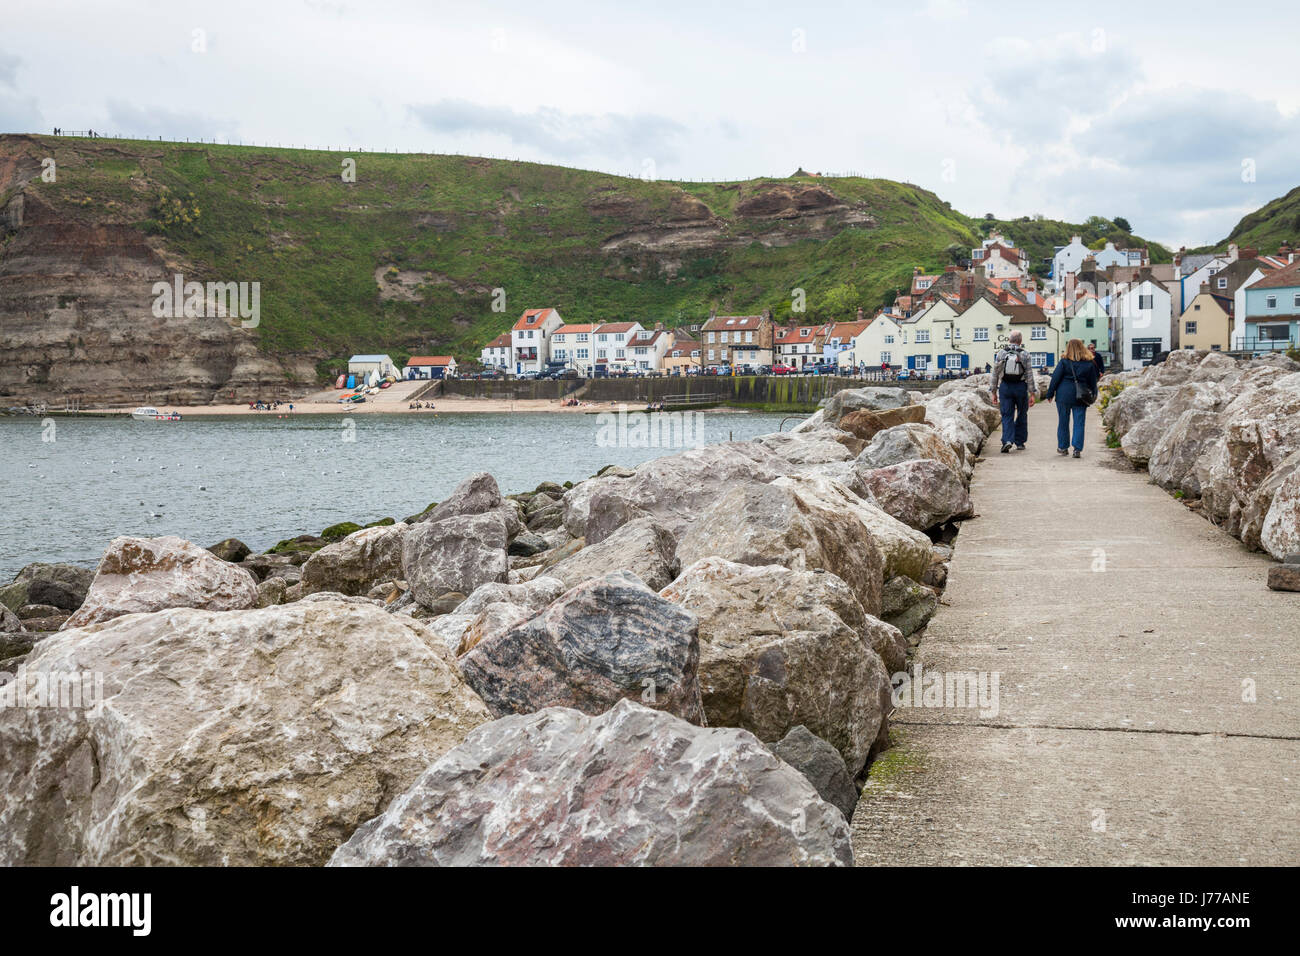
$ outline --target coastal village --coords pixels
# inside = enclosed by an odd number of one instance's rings
[[[527,309],[511,328],[483,346],[477,361],[492,374],[524,378],[720,374],[840,374],[929,379],[957,377],[990,370],[997,350],[1020,330],[1035,367],[1050,373],[1072,337],[1094,347],[1112,369],[1129,371],[1149,365],[1159,354],[1181,349],[1256,354],[1285,351],[1300,342],[1300,264],[1287,244],[1271,255],[1232,244],[1220,252],[1175,255],[1172,263],[1152,264],[1147,248],[1119,248],[1107,240],[1094,250],[1075,236],[1044,263],[1048,276],[1041,281],[1027,252],[995,230],[971,254],[968,264],[951,264],[937,274],[915,267],[908,290],[869,317],[861,308],[850,321],[779,325],[770,310],[748,315],[710,315],[702,321],[670,329],[662,322],[568,323],[556,307]],[[405,378],[456,376],[454,357],[415,357],[402,369]]]

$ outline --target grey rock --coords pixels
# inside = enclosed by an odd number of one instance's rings
[[[910,527],[923,531],[954,519],[970,517],[975,511],[963,481],[951,468],[937,461],[924,459],[910,461],[866,472],[862,474],[876,502],[883,510]]]
[[[252,553],[250,548],[239,539],[231,537],[223,540],[214,545],[208,547],[208,550],[221,559],[233,563],[241,562]]]
[[[840,810],[846,820],[851,820],[859,795],[853,779],[839,753],[835,748],[802,725],[798,725],[790,730],[781,740],[769,745],[773,753],[802,774],[811,783],[823,800]]]
[[[540,535],[529,530],[521,533],[512,540],[508,548],[508,554],[514,556],[529,557],[548,550],[547,540]]]
[[[824,409],[824,422],[834,424],[849,413],[860,410],[875,411],[899,408],[915,403],[912,395],[908,390],[901,388],[877,387],[869,387],[858,389],[847,389],[839,391],[829,399]]]
[[[479,865],[566,866],[668,865],[705,866],[852,865],[850,832],[841,812],[822,800],[808,780],[743,730],[701,728],[625,700],[597,717],[561,707],[497,720],[472,732],[465,742],[438,761],[379,817],[367,823],[333,855],[330,865],[457,866]]]
[[[699,618],[699,682],[708,726],[742,726],[764,741],[777,741],[795,725],[803,724],[836,747],[853,774],[864,765],[890,709],[889,677],[880,652],[905,661],[905,646],[896,630],[866,614],[848,586],[832,573],[791,570],[777,565],[752,567],[712,557],[693,564],[661,594]]]
[[[600,542],[583,548],[567,558],[549,567],[545,573],[561,580],[568,587],[573,587],[585,580],[602,576],[610,571],[625,570],[635,573],[650,589],[657,591],[667,585],[676,575],[679,567],[676,555],[677,541],[672,533],[661,527],[651,518],[642,518],[625,525]]]
[[[417,523],[404,537],[400,576],[407,581],[415,601],[429,608],[436,599],[450,592],[471,593],[482,584],[506,581],[508,569],[506,524],[498,510],[482,514],[455,516],[440,520]]]
[[[378,583],[401,576],[403,543],[412,526],[405,523],[363,528],[317,551],[302,565],[300,578],[306,591],[333,591],[350,595],[364,595]]]
[[[700,724],[704,720],[697,674],[699,651],[696,617],[657,595],[631,573],[619,571],[584,582],[567,592],[539,615],[503,633],[484,638],[458,660],[463,674],[496,715],[534,712],[550,706],[574,707],[589,713],[600,713],[627,696],[648,701],[655,707]]]

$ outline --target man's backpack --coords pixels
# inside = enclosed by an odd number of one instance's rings
[[[1012,349],[1007,351],[1007,356],[1004,366],[1002,380],[1016,382],[1023,381],[1025,372],[1024,355],[1023,351],[1019,349]]]

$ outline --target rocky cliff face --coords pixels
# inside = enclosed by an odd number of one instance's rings
[[[353,352],[477,355],[481,345],[508,327],[523,308],[551,304],[573,323],[621,317],[686,322],[717,311],[738,313],[781,307],[798,287],[808,303],[807,322],[834,319],[905,284],[915,263],[942,261],[950,244],[965,248],[975,241],[967,220],[930,192],[880,179],[758,180],[727,183],[648,181],[559,167],[451,156],[367,154],[358,158],[353,180],[340,175],[339,152],[0,134],[0,407],[30,402],[191,403],[299,396],[315,388],[317,362],[336,368]],[[261,291],[261,325],[248,328],[220,317],[155,316],[153,287],[180,274],[189,282],[256,281]]]
[[[275,357],[259,352],[256,332],[220,318],[154,317],[154,282],[172,280],[174,273],[195,274],[185,261],[171,261],[161,243],[131,223],[143,220],[142,198],[107,209],[85,204],[75,184],[77,165],[54,167],[65,188],[42,182],[42,151],[35,139],[8,137],[0,154],[0,405],[46,402],[183,404],[300,395],[315,379],[312,356]]]

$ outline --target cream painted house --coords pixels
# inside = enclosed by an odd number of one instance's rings
[[[1201,285],[1201,290],[1189,303],[1179,320],[1180,346],[1185,349],[1227,351],[1230,347],[1232,332],[1232,300],[1226,296],[1214,294],[1208,281]]]

